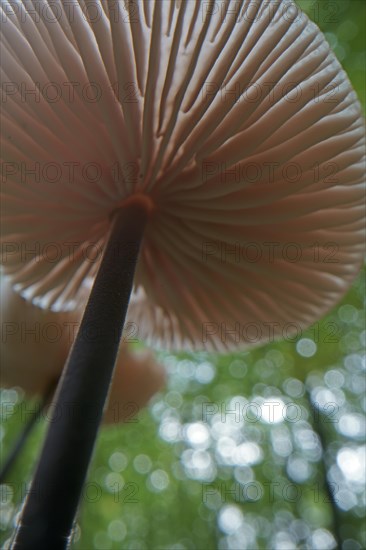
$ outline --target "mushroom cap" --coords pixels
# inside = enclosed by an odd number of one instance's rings
[[[80,310],[58,313],[40,308],[27,301],[14,291],[9,277],[0,276],[0,308],[2,328],[2,336],[0,348],[1,371],[0,382],[2,387],[21,387],[28,396],[39,395],[44,395],[52,382],[57,383],[66,360],[74,338],[74,334],[80,320]]]
[[[76,3],[40,2],[36,16],[31,2],[1,3],[4,14],[2,66],[3,114],[3,190],[4,200],[2,261],[6,270],[27,298],[54,309],[73,307],[81,300],[80,287],[85,277],[95,275],[108,231],[111,212],[135,196],[146,196],[152,208],[137,269],[129,318],[138,328],[138,337],[164,347],[220,350],[264,342],[305,329],[334,305],[346,291],[359,270],[364,251],[365,130],[360,105],[348,79],[319,29],[291,1],[195,2],[169,1],[105,2],[93,1]]]
[[[158,392],[162,390],[166,382],[166,372],[162,365],[156,360],[153,352],[147,349],[131,351],[128,344],[123,344],[120,349],[110,393],[103,419],[105,423],[109,424],[136,422],[139,416],[140,410],[145,407],[152,397]]]
[[[0,383],[2,387],[21,387],[28,397],[45,394],[52,381],[57,382],[61,374],[80,321],[81,309],[70,312],[55,312],[42,309],[29,303],[13,291],[10,278],[1,276],[0,285],[2,331],[3,331],[0,349],[1,371]],[[138,411],[147,404],[151,397],[165,385],[165,371],[162,365],[156,361],[153,353],[149,350],[131,351],[129,343],[121,343],[113,380],[104,416],[104,423],[132,422],[138,415]]]

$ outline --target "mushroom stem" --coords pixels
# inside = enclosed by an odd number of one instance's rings
[[[131,201],[115,213],[109,239],[75,340],[58,386],[49,427],[35,474],[11,545],[11,549],[32,550],[39,548],[65,549],[70,542],[73,524],[111,382],[130,297],[138,255],[147,218],[147,210],[143,203]]]
[[[320,442],[322,455],[320,463],[321,466],[324,489],[327,499],[327,501],[331,508],[332,514],[332,530],[337,544],[337,548],[342,548],[343,541],[340,532],[340,530],[342,523],[335,495],[335,488],[329,480],[328,475],[326,459],[327,443],[327,438],[322,425],[324,420],[319,417],[319,412],[316,407],[311,396],[309,389],[307,389],[306,394],[314,419],[318,419],[318,421],[314,421],[313,429],[318,435]]]
[[[10,470],[11,470],[26,442],[33,428],[40,418],[42,413],[51,399],[58,381],[52,380],[47,388],[39,406],[34,414],[30,418],[21,432],[14,444],[0,472],[0,484],[5,483]]]

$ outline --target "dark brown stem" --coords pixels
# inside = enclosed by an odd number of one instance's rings
[[[57,380],[53,380],[46,389],[46,391],[37,410],[30,417],[24,428],[16,440],[3,465],[0,472],[0,484],[5,483],[8,475],[24,446],[33,428],[41,416],[42,412],[46,407],[50,400],[53,394],[57,384]]]
[[[140,203],[130,202],[116,213],[109,238],[76,339],[71,351],[58,387],[49,427],[36,471],[11,547],[18,550],[63,549],[68,546],[82,490],[110,386],[133,283],[135,269],[147,217],[146,208]]]

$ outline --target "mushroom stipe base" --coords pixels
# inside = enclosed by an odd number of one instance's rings
[[[110,235],[80,326],[75,342],[72,348],[56,391],[51,420],[37,467],[10,549],[25,550],[45,549],[60,550],[66,548],[69,543],[82,489],[92,454],[112,378],[133,284],[135,270],[148,213],[143,201],[131,201],[114,214]]]

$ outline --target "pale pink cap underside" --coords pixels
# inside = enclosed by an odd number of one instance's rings
[[[98,265],[91,252],[103,249],[110,213],[131,194],[148,194],[156,207],[146,231],[129,318],[138,328],[138,337],[164,347],[226,349],[252,343],[251,324],[262,329],[256,343],[268,340],[273,326],[273,337],[281,337],[286,326],[305,328],[329,310],[346,291],[359,269],[364,249],[365,130],[360,105],[347,77],[316,25],[310,22],[292,2],[223,2],[137,1],[127,12],[122,2],[91,2],[76,4],[71,12],[62,2],[40,2],[40,19],[34,22],[29,2],[3,2],[2,81],[5,98],[2,121],[3,161],[8,164],[3,189],[4,200],[2,233],[5,269],[28,297],[56,310],[76,305],[84,278],[95,275]],[[62,167],[62,177],[55,183],[22,176],[20,167],[33,168],[37,161],[41,168],[51,162]],[[57,83],[62,92],[58,101],[23,99],[21,84],[30,90],[36,81],[46,93],[50,82]],[[89,163],[97,163],[102,175],[94,180],[81,171]],[[253,243],[263,255],[255,261],[247,256],[246,243]],[[47,252],[52,244],[58,261],[50,261]],[[89,101],[93,90],[100,95],[97,102]],[[301,258],[291,261],[300,246]],[[69,82],[79,83],[71,94]],[[69,172],[75,162],[72,184]],[[230,250],[239,249],[239,260]],[[233,330],[238,322],[240,336]]]

